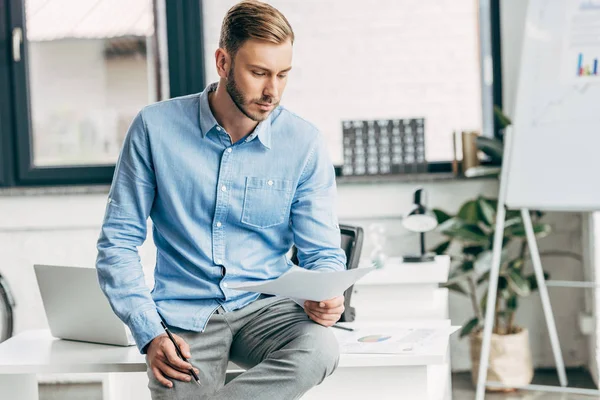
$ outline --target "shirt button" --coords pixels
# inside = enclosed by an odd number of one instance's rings
[[[222,225],[222,223],[221,222],[217,222],[216,226],[219,227],[223,226]]]
[[[220,131],[223,129],[219,126],[218,125],[216,129],[219,131]]]
[[[231,153],[232,151],[231,147],[230,149],[229,147],[227,150],[228,153]]]
[[[217,259],[216,262],[218,264],[222,264],[222,259]]]
[[[228,285],[226,281],[224,284],[223,282],[223,287],[226,288],[228,287]]]
[[[224,193],[227,189],[225,185],[224,184],[221,188],[221,189]]]
[[[270,186],[274,185],[273,184],[273,181],[271,180],[270,180],[266,183]]]

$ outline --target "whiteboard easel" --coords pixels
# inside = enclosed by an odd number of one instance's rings
[[[484,400],[486,384],[490,387],[499,388],[506,386],[496,382],[487,382],[487,376],[491,338],[494,322],[498,280],[499,280],[500,260],[502,248],[503,233],[505,225],[506,211],[505,201],[508,184],[508,168],[502,167],[493,248],[493,253],[488,291],[488,300],[486,306],[484,328],[477,385],[476,400]],[[560,383],[561,387],[542,385],[528,385],[517,387],[519,389],[578,394],[600,396],[600,390],[569,388],[566,375],[564,361],[562,355],[554,318],[545,280],[537,243],[530,216],[529,209],[522,208],[521,214],[532,259],[533,267],[540,295]],[[509,128],[505,135],[506,149],[512,149],[512,129]],[[506,151],[503,165],[510,165],[510,151]]]

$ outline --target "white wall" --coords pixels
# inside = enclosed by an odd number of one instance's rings
[[[380,0],[373,2],[361,0],[267,0],[285,14],[295,33],[293,66],[282,103],[314,124],[325,134],[335,164],[343,163],[341,120],[425,117],[426,155],[429,161],[451,160],[452,156],[452,130],[481,130],[481,106],[478,49],[477,0]],[[207,79],[209,83],[218,79],[214,65],[214,53],[218,46],[220,28],[223,17],[236,0],[203,0],[203,10],[206,20],[204,32]]]

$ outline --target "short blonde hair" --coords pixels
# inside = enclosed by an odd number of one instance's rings
[[[244,0],[232,7],[227,13],[223,21],[220,37],[219,46],[227,51],[233,59],[241,46],[249,39],[255,39],[280,44],[288,40],[294,41],[294,34],[290,24],[282,13],[270,5],[256,0]]]

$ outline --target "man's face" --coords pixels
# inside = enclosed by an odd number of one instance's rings
[[[226,89],[235,104],[244,115],[254,121],[259,122],[265,120],[269,115],[279,104],[287,82],[288,73],[291,69],[292,53],[292,45],[290,41],[280,44],[276,44],[255,40],[248,40],[237,52],[229,70],[226,83]]]

